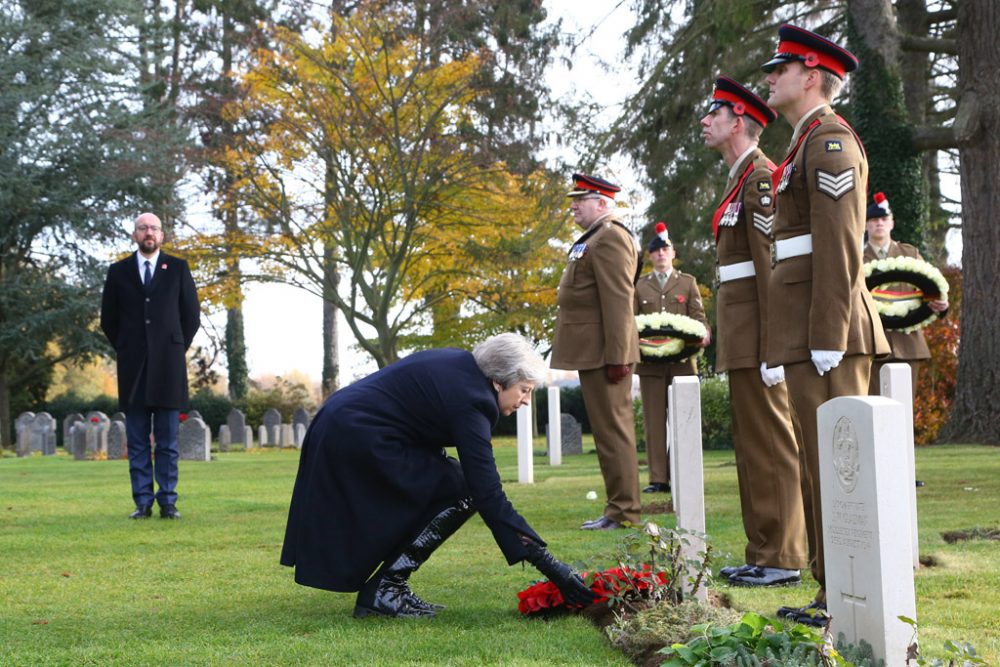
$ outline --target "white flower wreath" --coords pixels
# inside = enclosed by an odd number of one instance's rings
[[[707,334],[707,328],[700,322],[687,316],[668,312],[657,312],[634,316],[639,333],[639,342],[640,352],[643,358],[678,361],[684,357],[688,343],[702,340]],[[702,351],[692,349],[690,356]]]
[[[940,316],[927,306],[925,299],[946,299],[949,288],[948,284],[940,270],[922,259],[901,256],[874,260],[864,263],[866,284],[871,293],[880,317],[887,328],[907,333],[919,330]],[[913,286],[915,290],[908,292],[897,292],[880,288],[891,283],[903,283]]]

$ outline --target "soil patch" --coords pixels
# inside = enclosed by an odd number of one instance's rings
[[[674,514],[674,508],[671,499],[665,501],[651,502],[643,505],[640,511],[644,514]]]
[[[991,540],[1000,541],[1000,528],[988,528],[976,527],[968,530],[950,531],[941,533],[942,538],[949,544],[970,540]]]

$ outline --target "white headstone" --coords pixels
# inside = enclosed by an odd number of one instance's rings
[[[675,377],[668,391],[668,411],[672,418],[667,425],[673,445],[669,451],[671,471],[672,497],[678,528],[691,532],[683,537],[687,542],[681,546],[682,559],[686,562],[701,562],[706,548],[704,537],[706,525],[705,518],[700,392],[700,382],[696,376]],[[683,586],[686,593],[690,594],[699,571],[695,566],[688,565],[688,573]],[[707,599],[707,589],[703,580],[693,595],[704,603]]]
[[[548,429],[547,436],[547,441],[550,465],[555,466],[561,465],[562,453],[562,440],[560,390],[559,386],[549,386],[547,390]]]
[[[296,448],[300,449],[302,447],[307,429],[306,425],[299,423],[294,424],[295,432],[295,444]]]
[[[903,405],[905,423],[903,427],[903,433],[908,439],[906,448],[907,458],[906,471],[909,476],[908,487],[912,543],[912,562],[915,569],[920,568],[916,489],[916,480],[913,423],[913,397],[911,369],[908,363],[890,363],[883,366],[880,372],[880,392],[882,396],[895,400]]]
[[[879,396],[840,397],[824,403],[818,410],[818,435],[827,603],[834,637],[842,632],[849,643],[857,644],[863,639],[872,646],[875,660],[884,659],[886,665],[904,665],[913,629],[897,617],[902,615],[916,620],[909,513],[909,475],[899,473],[906,460],[905,413],[901,403]]]
[[[280,447],[295,447],[293,425],[289,423],[284,423],[280,425]]]
[[[518,482],[524,484],[533,484],[533,461],[531,415],[531,405],[525,405],[517,409],[517,448],[518,470]]]
[[[253,448],[254,444],[253,431],[251,427],[246,427],[244,433],[245,438],[244,447],[248,450]]]
[[[270,446],[269,437],[269,430],[267,426],[262,424],[260,425],[258,430],[260,445],[261,447],[265,447]]]

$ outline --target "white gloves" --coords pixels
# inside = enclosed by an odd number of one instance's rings
[[[838,366],[844,355],[844,351],[818,350],[811,350],[811,359],[820,376]]]
[[[772,387],[786,380],[783,366],[778,366],[774,368],[768,368],[766,362],[761,363],[760,371],[763,383],[768,387]]]

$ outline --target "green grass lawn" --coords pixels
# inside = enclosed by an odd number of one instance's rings
[[[628,665],[583,617],[567,617],[546,621],[521,619],[516,612],[516,593],[538,576],[533,567],[508,567],[481,520],[473,519],[412,578],[415,590],[426,599],[449,605],[437,618],[401,621],[351,618],[354,594],[337,594],[296,586],[290,570],[277,564],[298,456],[295,450],[223,454],[211,463],[180,462],[179,522],[126,520],[131,506],[126,462],[75,462],[66,457],[0,458],[0,665],[556,665]],[[934,557],[938,565],[921,569],[916,578],[918,617],[925,654],[940,656],[945,639],[969,640],[991,664],[1000,659],[1000,541],[943,542],[941,531],[1000,525],[1000,450],[982,447],[937,447],[917,450],[918,477],[928,484],[919,491],[921,554]],[[553,469],[536,456],[535,485],[517,485],[516,450],[509,439],[497,441],[497,457],[510,499],[562,559],[604,568],[622,532],[582,533],[578,524],[601,513],[601,501],[588,501],[585,494],[593,489],[603,499],[603,487],[593,450]],[[708,452],[705,464],[707,528],[720,563],[740,561],[743,547],[732,452]],[[771,615],[779,604],[808,603],[815,589],[811,582],[796,588],[763,591],[722,587],[736,608]],[[645,516],[672,527],[673,516]]]

